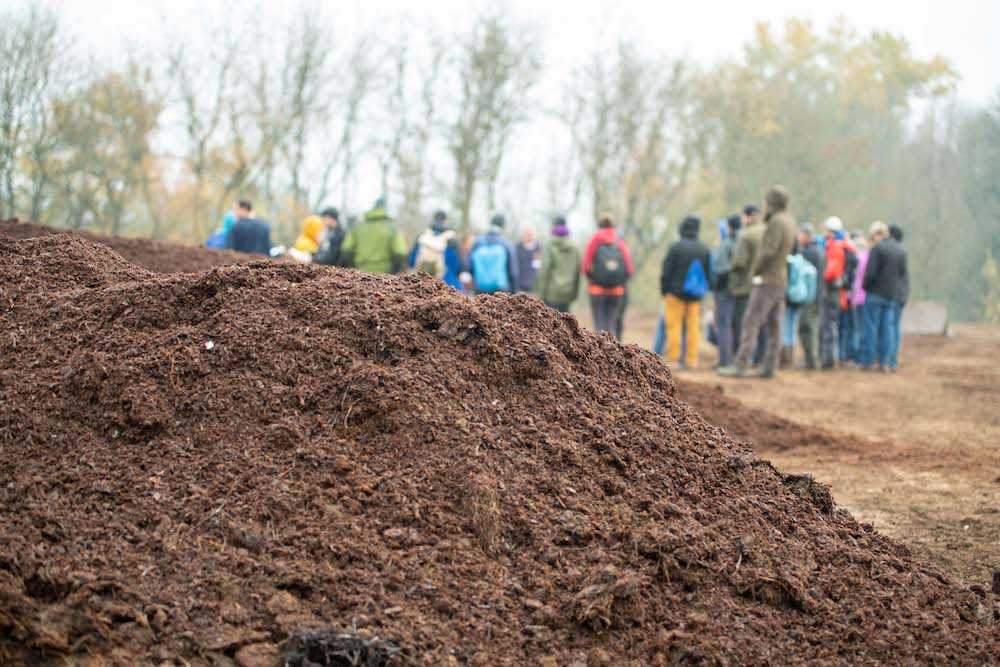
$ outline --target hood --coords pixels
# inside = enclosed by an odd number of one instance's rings
[[[697,217],[689,216],[682,221],[680,228],[680,236],[684,239],[697,239],[700,228],[700,221]]]
[[[368,223],[384,221],[390,221],[391,218],[384,207],[376,207],[369,211],[364,216],[364,222]]]
[[[324,224],[321,218],[315,215],[310,215],[303,221],[302,236],[310,239],[318,244],[320,242],[322,233],[324,228]]]
[[[549,247],[551,247],[553,251],[563,253],[575,250],[576,247],[572,240],[565,236],[554,236],[549,243]]]
[[[608,244],[615,243],[619,238],[617,231],[614,227],[610,227],[606,228],[600,229],[595,233],[594,237],[600,244]]]
[[[782,186],[774,186],[766,193],[765,200],[769,212],[776,213],[786,210],[789,202],[789,195],[787,189]]]

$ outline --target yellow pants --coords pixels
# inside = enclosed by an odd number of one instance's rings
[[[686,344],[685,367],[692,369],[697,367],[698,357],[698,350],[700,343],[700,301],[685,301],[669,294],[664,297],[664,313],[667,338],[667,360],[675,363],[680,361],[682,336],[682,324],[685,330]]]

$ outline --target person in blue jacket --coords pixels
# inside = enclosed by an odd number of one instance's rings
[[[469,252],[468,269],[471,275],[477,293],[515,292],[518,282],[518,270],[515,252],[512,244],[503,237],[506,220],[503,215],[497,214],[491,220],[489,231],[475,240]]]

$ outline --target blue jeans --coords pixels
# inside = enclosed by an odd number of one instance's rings
[[[893,357],[896,346],[898,324],[897,319],[898,315],[897,302],[886,299],[876,294],[870,293],[866,296],[866,303],[864,308],[866,324],[868,330],[866,337],[867,348],[865,352],[863,364],[869,366],[876,362],[882,367],[896,368],[896,363]]]
[[[659,356],[663,356],[666,342],[665,321],[664,316],[660,315],[657,326],[652,351]]]
[[[859,356],[859,343],[860,326],[858,320],[858,311],[854,306],[849,306],[847,310],[841,310],[839,314],[838,326],[839,358],[841,362],[852,361],[858,362]]]
[[[786,303],[783,319],[781,342],[783,347],[794,347],[796,343],[796,339],[801,311],[802,306]]]
[[[904,304],[898,301],[893,301],[894,307],[894,312],[895,334],[893,345],[890,355],[890,367],[894,369],[898,369],[898,358],[901,346],[902,328],[901,319],[901,315]]]

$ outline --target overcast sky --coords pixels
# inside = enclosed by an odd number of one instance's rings
[[[613,45],[621,35],[633,38],[645,46],[672,55],[687,55],[704,64],[740,53],[740,45],[750,37],[756,21],[781,21],[789,17],[806,17],[823,26],[843,15],[860,30],[882,29],[906,36],[920,57],[943,56],[951,60],[961,74],[958,95],[966,101],[980,103],[990,100],[1000,86],[1000,0],[843,0],[819,3],[799,0],[759,0],[743,3],[719,0],[697,0],[686,2],[635,0],[507,0],[500,5],[511,9],[519,18],[536,24],[543,30],[547,65],[555,71],[582,61],[592,53],[595,43]],[[280,20],[288,5],[303,4],[284,0],[258,0],[254,2],[222,2],[210,0],[42,0],[41,4],[57,9],[72,30],[97,54],[113,54],[127,41],[140,45],[197,25],[208,14],[224,13],[227,7],[238,7],[243,16],[247,7],[256,7],[263,23]],[[430,21],[444,28],[462,28],[482,4],[465,0],[330,0],[305,4],[320,4],[347,29],[370,25],[375,20],[410,16],[418,26]]]

